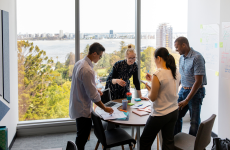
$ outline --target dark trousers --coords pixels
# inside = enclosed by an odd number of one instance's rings
[[[182,131],[183,120],[182,119],[186,114],[189,109],[190,117],[190,125],[191,125],[189,130],[189,134],[195,136],[196,136],[201,120],[200,118],[201,108],[202,102],[205,95],[205,88],[203,87],[204,88],[199,88],[199,90],[197,92],[189,102],[182,110],[180,108],[179,112],[178,119],[175,126],[174,135]],[[189,89],[185,89],[182,87],[179,93],[178,103],[186,99],[187,95],[189,94],[191,90]]]
[[[91,118],[87,118],[81,117],[82,118],[78,118],[76,119],[77,133],[76,140],[75,142],[77,146],[78,150],[84,150],[85,145],[86,143],[91,130],[92,125],[92,121]]]
[[[140,150],[151,150],[152,143],[153,143],[159,131],[161,130],[162,134],[163,142],[162,146],[162,150],[174,150],[174,129],[178,114],[178,110],[176,110],[164,116],[149,116],[149,117],[146,124],[140,139]]]

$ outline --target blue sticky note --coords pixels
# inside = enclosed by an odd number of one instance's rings
[[[218,43],[215,43],[215,48],[218,48]]]
[[[141,101],[141,99],[140,98],[136,98],[133,100],[137,101]]]
[[[6,105],[0,100],[0,122],[2,120],[5,115],[6,115],[10,108]]]

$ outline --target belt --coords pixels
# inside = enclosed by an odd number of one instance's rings
[[[192,87],[182,87],[185,89],[192,89]],[[202,85],[198,88],[203,88],[203,85]]]

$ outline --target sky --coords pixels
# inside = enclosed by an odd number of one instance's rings
[[[22,34],[29,33],[58,33],[61,29],[65,33],[75,33],[75,0],[17,0],[17,32]],[[114,33],[125,32],[135,32],[135,0],[80,0],[80,33],[109,33],[109,30],[113,30]],[[188,4],[187,0],[141,0],[141,32],[156,32],[157,28],[160,23],[167,23],[172,26],[174,32],[187,32],[187,14]]]

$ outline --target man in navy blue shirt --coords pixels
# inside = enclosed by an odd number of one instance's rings
[[[179,112],[178,119],[175,126],[174,135],[182,131],[182,122],[183,124],[182,118],[184,117],[188,110],[189,110],[190,116],[190,127],[189,134],[195,136],[196,136],[201,121],[200,117],[201,109],[202,102],[205,95],[205,90],[204,85],[207,85],[206,72],[205,65],[205,61],[202,55],[191,47],[189,45],[188,39],[184,37],[180,37],[175,40],[174,45],[176,49],[177,52],[181,55],[179,63],[179,71],[181,75],[181,81],[182,87],[179,93],[178,104],[179,108]]]

